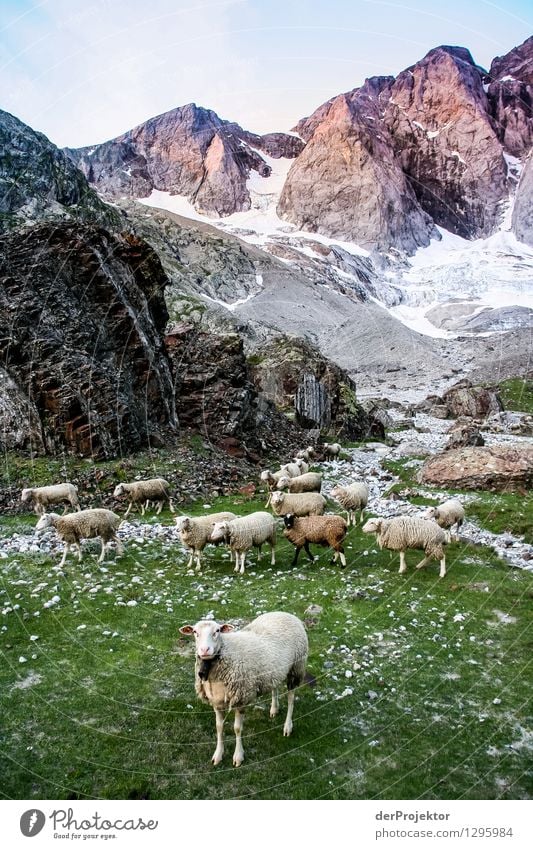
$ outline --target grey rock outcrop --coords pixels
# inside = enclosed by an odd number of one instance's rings
[[[428,460],[424,465],[419,475],[420,482],[432,484],[452,489],[477,489],[497,491],[506,491],[513,490],[524,491],[531,487],[533,480],[533,447],[516,444],[464,448],[446,451]]]
[[[246,182],[253,168],[260,176],[268,177],[272,171],[255,147],[276,158],[280,156],[295,157],[304,145],[300,139],[280,133],[258,136],[243,130],[238,125],[220,119],[216,113],[192,103],[150,119],[119,137],[96,146],[78,149],[67,149],[67,153],[85,174],[89,182],[106,197],[147,197],[154,189],[186,196],[199,212],[214,216],[224,216],[250,208],[250,196]]]
[[[533,153],[529,155],[524,166],[517,189],[512,220],[512,229],[518,239],[528,245],[533,246]]]

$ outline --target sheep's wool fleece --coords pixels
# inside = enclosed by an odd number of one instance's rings
[[[448,542],[448,536],[435,521],[413,517],[398,517],[388,520],[383,520],[381,531],[376,535],[380,547],[395,551],[400,551],[409,548],[432,549],[440,548]]]
[[[245,549],[253,545],[259,545],[275,536],[275,522],[272,516],[265,512],[258,511],[258,512],[246,515],[233,520],[229,523],[230,535],[230,543],[231,547],[238,550],[240,545]]]
[[[103,508],[94,508],[74,513],[69,514],[57,518],[55,525],[59,533],[67,531],[80,532],[85,536],[89,537],[99,535],[101,530],[105,530],[110,527],[116,530],[119,526],[121,522],[121,518],[113,512]]]
[[[340,486],[334,489],[331,494],[334,499],[345,508],[358,508],[367,504],[368,500],[368,487],[362,483],[354,483],[344,487]]]
[[[223,681],[226,699],[224,703],[213,704],[206,695],[204,682],[198,675],[201,662],[197,659],[195,687],[198,696],[218,709],[230,710],[243,707],[252,702],[260,695],[267,693],[284,682],[293,666],[299,663],[305,666],[308,653],[307,635],[301,621],[290,613],[276,612],[262,615],[240,631],[221,635],[221,650],[219,655],[212,663],[208,678],[209,683]]]

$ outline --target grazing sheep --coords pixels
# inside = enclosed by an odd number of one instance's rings
[[[319,473],[307,473],[291,478],[284,476],[279,478],[276,489],[281,490],[287,490],[292,493],[307,492],[311,491],[320,492],[322,483],[322,475]]]
[[[440,527],[451,531],[452,526],[456,524],[456,533],[458,534],[465,518],[465,511],[463,505],[456,499],[450,499],[435,507],[429,507],[425,514],[425,518],[434,519]]]
[[[258,547],[258,559],[260,558],[261,548],[265,542],[271,546],[271,565],[275,565],[276,524],[274,518],[268,513],[259,511],[228,521],[216,522],[211,533],[210,541],[215,543],[221,541],[226,542],[235,556],[235,571],[243,574],[245,570],[245,554],[252,547]]]
[[[323,514],[327,500],[317,492],[287,493],[276,491],[271,496],[271,505],[275,515],[282,516],[292,512],[295,516],[319,515]]]
[[[337,457],[340,453],[341,449],[341,445],[338,443],[323,443],[323,447],[326,457],[333,459]]]
[[[367,506],[369,493],[367,485],[361,482],[357,482],[344,486],[338,485],[331,490],[330,496],[340,504],[347,512],[347,517],[348,525],[352,524],[355,526],[357,522],[356,512],[360,510],[360,520],[362,523],[364,508]]]
[[[302,459],[306,461],[306,462],[310,460],[315,454],[315,450],[313,446],[309,446],[305,449],[300,450],[295,454],[296,459]]]
[[[196,569],[201,570],[201,553],[207,544],[211,542],[211,535],[215,522],[229,521],[237,517],[234,513],[227,511],[192,518],[185,516],[175,518],[182,543],[192,552],[186,568],[191,568],[195,558],[196,560]]]
[[[307,466],[303,460],[298,460],[282,465],[280,471],[285,474],[285,476],[293,477],[298,476],[302,473],[302,465]],[[306,467],[304,471],[308,471],[308,467]]]
[[[426,556],[415,568],[419,569],[426,565],[432,557],[440,561],[440,578],[444,577],[446,573],[444,546],[450,542],[450,534],[433,521],[414,517],[401,516],[390,519],[374,518],[369,519],[361,530],[365,533],[374,533],[380,548],[400,552],[400,574],[406,571],[405,553],[406,549],[412,549],[423,550]]]
[[[217,744],[211,761],[215,766],[221,762],[224,752],[223,729],[225,711],[235,710],[234,728],[236,743],[233,759],[234,766],[239,767],[244,759],[242,736],[244,708],[253,703],[257,697],[266,693],[272,693],[270,716],[275,717],[279,711],[278,688],[285,681],[288,692],[288,708],[283,730],[284,736],[289,736],[293,728],[292,718],[296,688],[303,684],[308,652],[308,640],[303,624],[297,617],[285,612],[269,612],[261,615],[240,631],[235,631],[232,625],[211,620],[202,620],[193,625],[186,625],[179,629],[182,634],[194,635],[196,652],[195,675],[195,689],[199,698],[213,707],[216,718]]]
[[[129,503],[128,508],[124,516],[125,519],[128,515],[134,503],[140,507],[141,514],[144,515],[146,509],[150,506],[150,502],[158,503],[157,515],[159,515],[162,509],[164,501],[168,501],[170,510],[174,512],[171,496],[169,492],[170,484],[165,480],[161,478],[157,478],[147,480],[128,483],[122,483],[116,486],[113,494],[115,498],[125,495],[129,498]]]
[[[284,522],[285,526],[284,535],[295,547],[295,553],[291,566],[296,565],[301,548],[304,548],[309,558],[313,563],[314,559],[309,547],[310,543],[331,547],[334,551],[333,563],[340,554],[342,568],[346,566],[346,560],[342,544],[348,529],[348,525],[342,517],[333,515],[297,517],[289,513],[284,516]]]
[[[123,546],[116,533],[121,521],[120,517],[111,511],[103,508],[93,508],[62,516],[55,513],[46,513],[42,515],[36,526],[36,530],[40,531],[53,526],[64,543],[63,557],[59,565],[63,566],[71,545],[77,549],[79,562],[82,558],[80,543],[82,539],[101,538],[102,548],[98,563],[102,562],[104,558],[106,549],[111,541],[116,542],[119,556],[123,553]]]
[[[21,502],[26,503],[33,499],[36,514],[41,515],[46,511],[46,507],[52,504],[58,504],[66,502],[79,511],[81,510],[78,498],[78,491],[76,486],[70,483],[63,483],[55,485],[23,489],[21,495]],[[64,515],[67,510],[67,503],[62,514]]]

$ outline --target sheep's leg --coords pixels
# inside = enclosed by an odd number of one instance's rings
[[[133,503],[134,502],[130,501],[126,512],[124,515],[124,519],[128,516],[131,510]]]
[[[163,506],[163,501],[159,501],[158,504],[158,508],[156,512],[157,516],[158,515],[161,513]]]
[[[224,753],[223,730],[224,720],[224,715],[222,711],[215,709],[216,724],[217,742],[215,751],[212,758],[212,762],[214,766],[218,765],[221,761]]]
[[[63,511],[62,515],[65,515],[67,511],[68,507],[68,505],[65,505]]]
[[[66,559],[67,555],[69,552],[70,548],[70,544],[65,542],[64,545],[62,560],[60,561],[59,566],[60,568],[64,566]]]
[[[117,553],[120,557],[124,552],[124,547],[119,537],[115,535],[113,538],[116,543],[117,549]]]
[[[144,516],[145,514],[145,503],[143,502],[140,503],[140,507],[141,515]]]
[[[259,564],[260,558],[261,560],[262,549],[262,545],[258,545],[260,546],[257,546],[258,553],[257,554],[257,561]]]
[[[307,554],[311,562],[314,562],[314,557],[309,547],[309,542],[306,540],[304,544],[304,547]]]
[[[445,576],[446,574],[446,565],[445,556],[443,556],[443,557],[440,561],[440,570],[439,577],[441,578]]]
[[[338,554],[339,552],[341,563],[342,568],[345,568],[346,566],[346,558],[344,552],[345,551],[341,548],[340,548]]]
[[[295,549],[295,553],[292,561],[291,566],[296,566],[301,548],[301,547],[296,546]]]
[[[417,569],[417,570],[422,568],[428,563],[431,558],[429,557],[425,557],[424,559],[417,564],[415,568]]]
[[[288,702],[287,713],[283,729],[283,736],[289,736],[293,729],[293,725],[292,718],[294,706],[295,693],[294,689],[288,689]]]
[[[172,513],[175,513],[175,510],[173,504],[172,498],[169,498],[169,508]]]
[[[406,572],[407,568],[405,557],[405,553],[404,551],[400,551],[400,565],[399,574],[402,574]]]
[[[186,567],[188,569],[192,567],[194,555],[194,551],[191,551],[190,557]]]
[[[201,555],[199,551],[195,551],[196,565],[196,570],[199,571],[201,570]]]
[[[270,543],[270,565],[275,567],[276,563],[276,552],[274,551],[274,547],[272,543]]]
[[[244,575],[245,569],[245,559],[246,553],[247,552],[243,551],[240,556],[241,563],[240,566],[240,573]]]
[[[82,554],[81,547],[79,543],[74,543],[75,546],[77,550],[78,557],[78,561],[81,562],[82,558]]]
[[[100,555],[98,559],[98,563],[100,563],[104,560],[107,544],[104,540],[105,539],[101,538],[102,546]]]
[[[360,522],[362,525],[364,518],[364,508],[361,508],[360,513]],[[354,523],[355,525],[355,522]]]
[[[242,743],[243,714],[240,710],[235,710],[234,731],[235,732],[236,744],[233,759],[233,765],[237,767],[241,765],[244,759],[244,751]]]
[[[236,551],[234,552],[235,556],[235,567],[234,571],[237,572],[239,571],[240,561],[240,555],[238,551]]]
[[[272,699],[270,711],[270,717],[273,718],[278,714],[279,710],[279,704],[278,691],[275,687],[272,691]]]

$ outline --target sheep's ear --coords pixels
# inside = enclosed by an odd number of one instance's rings
[[[193,633],[193,626],[191,625],[186,625],[179,628],[179,632],[185,635],[192,635]]]
[[[234,630],[235,630],[235,626],[232,625],[228,623],[225,623],[221,625],[220,630],[221,633],[228,633]]]

